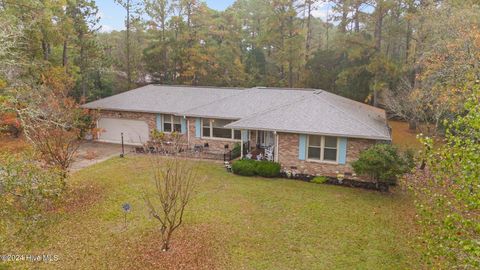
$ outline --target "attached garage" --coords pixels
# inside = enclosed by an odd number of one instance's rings
[[[100,128],[99,141],[114,143],[121,143],[121,133],[123,133],[124,143],[129,144],[137,145],[145,143],[149,140],[149,129],[148,125],[145,121],[137,120],[126,119],[116,118],[99,118],[97,127]]]

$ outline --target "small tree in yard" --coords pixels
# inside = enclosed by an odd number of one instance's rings
[[[352,165],[356,173],[368,175],[374,181],[378,184],[379,182],[396,183],[397,176],[405,173],[413,167],[412,155],[408,154],[401,156],[395,147],[389,144],[377,144],[362,152],[361,152],[359,157]]]
[[[425,162],[424,168],[420,167],[404,178],[404,184],[414,195],[418,215],[416,216],[422,229],[421,242],[428,268],[437,269],[480,269],[480,112],[480,88],[477,84],[475,93],[466,104],[464,113],[452,121],[445,123],[446,129],[444,144],[435,144],[432,138],[421,138],[425,146],[422,157]]]
[[[25,86],[12,89],[11,98],[11,109],[15,110],[23,128],[26,137],[45,164],[62,170],[65,177],[75,157],[75,155],[80,145],[80,138],[85,122],[87,112],[79,107],[79,105],[75,100],[68,96],[68,92],[73,85],[73,80],[65,71],[54,68],[46,71],[42,76],[42,84],[33,88]]]
[[[170,242],[173,232],[182,225],[185,209],[191,199],[194,189],[196,178],[196,170],[192,163],[180,157],[176,156],[169,158],[162,158],[157,155],[151,157],[152,162],[153,178],[155,186],[153,190],[152,194],[145,193],[145,200],[149,211],[153,218],[160,222],[160,230],[162,242],[161,251],[167,251],[170,247]]]

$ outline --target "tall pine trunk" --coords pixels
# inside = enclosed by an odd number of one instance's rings
[[[62,61],[62,66],[65,67],[67,66],[68,62],[68,44],[67,40],[64,40],[63,46]]]
[[[307,63],[310,57],[310,52],[312,36],[311,22],[312,16],[312,0],[306,0],[307,10],[306,33],[305,52],[305,63]]]
[[[375,49],[377,54],[381,54],[382,38],[382,31],[384,14],[383,5],[383,0],[379,0],[375,11],[375,17],[376,17],[374,34],[375,42]],[[373,106],[378,107],[379,105],[379,95],[377,87],[376,86],[373,90]],[[375,75],[375,82],[379,81],[378,80],[377,75]]]
[[[131,69],[131,65],[130,60],[131,62],[130,53],[130,0],[127,0],[126,11],[127,11],[126,26],[126,47],[127,73],[128,89],[126,90],[130,90],[132,87]]]

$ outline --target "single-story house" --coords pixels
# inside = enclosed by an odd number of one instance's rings
[[[256,149],[268,149],[269,157],[282,165],[283,170],[295,170],[300,173],[315,175],[335,175],[339,173],[352,173],[351,162],[358,158],[359,152],[380,141],[392,141],[384,110],[345,98],[322,90],[255,87],[247,89],[231,88],[148,85],[143,87],[85,104],[85,108],[99,110],[98,128],[104,131],[97,136],[99,141],[114,143],[120,143],[122,132],[125,143],[140,144],[148,141],[153,130],[161,131],[166,133],[176,131],[182,134],[189,147],[207,144],[210,150],[221,151],[233,148],[234,144],[240,143],[246,152]]]

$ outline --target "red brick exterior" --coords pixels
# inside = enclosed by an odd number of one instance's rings
[[[347,141],[347,151],[346,164],[336,164],[312,161],[304,160],[299,159],[299,134],[283,133],[278,133],[278,161],[282,166],[282,170],[294,170],[299,173],[314,175],[335,176],[339,173],[354,173],[350,163],[358,158],[360,152],[372,145],[375,144],[375,140],[348,138]]]
[[[306,161],[299,160],[298,154],[299,140],[299,135],[290,133],[278,133],[278,161],[282,166],[282,170],[294,170],[299,173],[314,175],[336,176],[339,173],[354,173],[350,163],[357,159],[361,151],[376,143],[375,140],[348,138],[347,143],[347,152],[346,165],[326,163],[304,160]],[[184,141],[192,148],[196,145],[204,146],[207,142],[209,146],[209,151],[218,152],[225,152],[225,145],[229,146],[228,150],[232,150],[234,146],[240,140],[217,139],[196,137],[196,133],[195,126],[196,118],[189,117],[187,120],[187,134],[184,134]],[[152,113],[125,112],[115,111],[100,111],[100,117],[117,118],[140,120],[144,120],[148,125],[150,132],[156,128],[156,114]],[[249,131],[250,148],[253,149],[256,147],[256,131]]]

